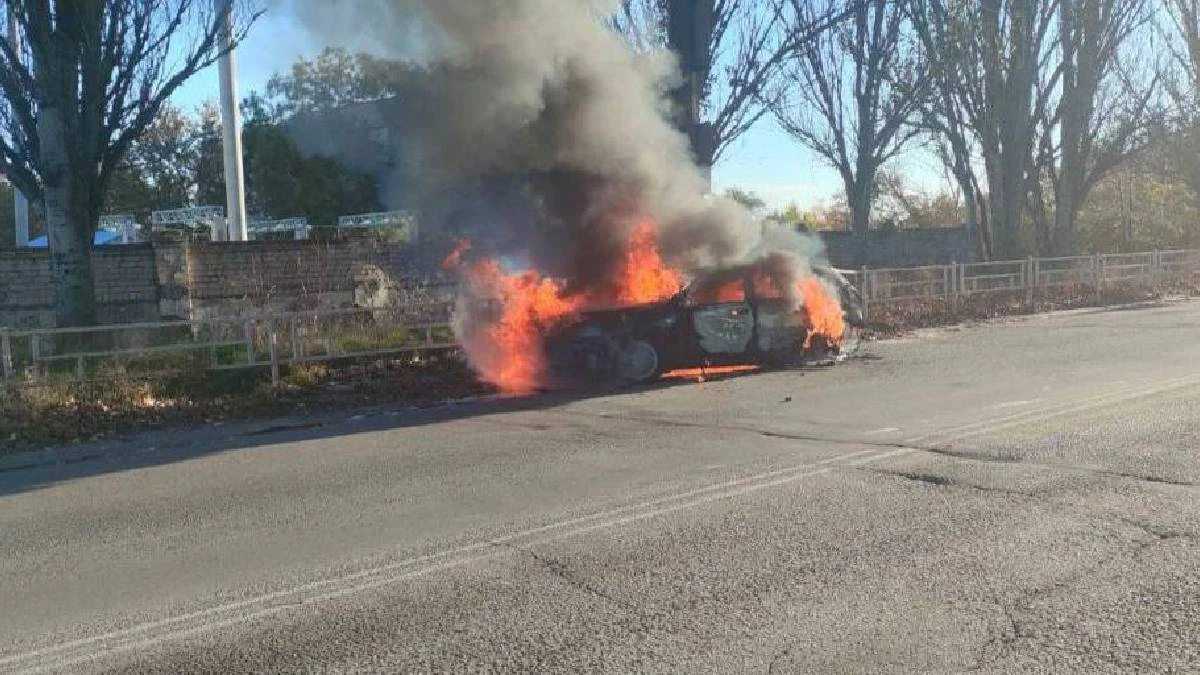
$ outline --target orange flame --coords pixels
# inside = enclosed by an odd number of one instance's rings
[[[468,322],[460,327],[461,339],[479,376],[507,394],[530,394],[545,383],[547,374],[546,356],[543,351],[543,338],[547,333],[584,310],[593,307],[650,303],[668,298],[682,289],[682,275],[664,263],[659,252],[657,230],[653,221],[647,220],[638,224],[628,242],[621,264],[608,288],[569,294],[565,282],[530,271],[507,274],[496,260],[487,259],[465,263],[463,257],[471,248],[471,242],[461,239],[443,262],[444,269],[461,269],[472,297],[491,299],[499,308],[496,313],[487,317],[471,313]]]
[[[568,292],[566,282],[545,276],[535,271],[505,272],[498,261],[491,258],[468,262],[463,259],[473,244],[461,239],[442,263],[445,268],[462,270],[469,297],[492,300],[495,313],[469,312],[460,318],[459,335],[480,378],[509,394],[530,394],[546,383],[548,373],[544,343],[545,335],[589,309],[617,304],[642,304],[665,300],[682,290],[682,274],[662,261],[655,224],[650,219],[639,223],[630,237],[620,265],[607,288]],[[816,277],[808,277],[798,284],[807,333],[805,348],[810,347],[815,336],[822,336],[829,345],[838,345],[845,327],[841,306]],[[703,290],[704,302],[745,301],[746,290],[741,277],[734,280],[723,280]],[[780,297],[779,286],[766,272],[756,271],[752,284],[758,297]],[[694,377],[696,371],[690,369],[673,372],[674,377]],[[703,369],[705,375],[721,374],[725,369]]]
[[[463,263],[463,256],[471,250],[472,244],[469,240],[463,239],[457,239],[454,243],[453,249],[443,260],[441,265],[443,270],[454,270],[460,268]]]
[[[615,293],[616,304],[642,304],[655,302],[669,298],[679,292],[683,286],[681,274],[664,263],[660,255],[656,225],[652,221],[644,220],[637,225],[629,241],[622,267],[617,275]]]
[[[761,269],[756,269],[753,274],[752,282],[753,290],[755,297],[761,299],[779,299],[784,297],[784,293],[774,278]]]
[[[693,379],[700,383],[708,379],[727,375],[759,371],[760,367],[756,365],[732,365],[730,366],[712,366],[697,368],[683,368],[666,372],[663,376],[663,380],[684,379]]]
[[[544,381],[546,365],[542,347],[542,336],[562,321],[579,311],[582,304],[580,296],[564,296],[563,283],[529,271],[512,274],[505,273],[496,260],[485,260],[470,266],[466,279],[476,294],[486,294],[498,303],[499,313],[478,330],[461,336],[482,379],[495,385],[504,393],[517,394],[533,393]]]
[[[821,282],[816,277],[808,277],[799,283],[801,295],[803,299],[803,310],[807,320],[809,332],[804,345],[806,349],[810,347],[814,336],[820,335],[831,345],[840,344],[845,328],[844,314],[839,301],[830,295]]]

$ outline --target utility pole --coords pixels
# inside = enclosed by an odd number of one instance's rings
[[[232,241],[244,241],[248,240],[244,188],[244,174],[241,133],[240,107],[237,96],[236,57],[233,47],[234,26],[232,0],[214,0],[218,12],[223,15],[224,25],[221,35],[221,48],[224,52],[219,61],[221,110],[223,138],[224,169],[227,203],[226,208],[227,238]]]
[[[712,157],[715,151],[714,131],[711,124],[701,123],[700,110],[704,86],[712,67],[709,49],[715,22],[715,0],[670,0],[668,7],[668,44],[679,60],[683,83],[672,95],[676,127],[688,136],[693,155],[704,176],[711,182]]]
[[[13,193],[15,232],[15,244],[19,247],[28,246],[30,238],[30,219],[28,198],[10,181]],[[10,1],[8,12],[8,41],[13,52],[20,60],[23,48],[18,17]],[[16,141],[16,135],[14,131],[14,144]]]

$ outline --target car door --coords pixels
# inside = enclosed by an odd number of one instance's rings
[[[693,290],[688,299],[692,309],[692,321],[701,351],[709,355],[738,355],[746,353],[750,346],[754,331],[754,317],[744,279],[738,278],[715,280]]]
[[[777,286],[775,282],[764,274],[755,274],[750,281],[752,303],[755,311],[755,323],[756,347],[760,353],[785,353],[797,347],[799,319],[792,303]]]

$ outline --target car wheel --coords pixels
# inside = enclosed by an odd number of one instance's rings
[[[551,353],[551,366],[554,373],[564,380],[577,383],[592,380],[601,380],[612,376],[619,351],[615,342],[606,336],[590,336],[582,338],[578,338],[557,346]]]
[[[801,360],[803,351],[799,343],[799,339],[796,339],[785,346],[781,348],[772,349],[762,353],[760,360],[761,367],[771,370],[778,370],[793,367]]]
[[[618,360],[618,371],[622,379],[639,383],[648,382],[658,378],[661,373],[661,360],[656,349],[651,343],[641,340],[635,340],[626,345],[621,351]]]

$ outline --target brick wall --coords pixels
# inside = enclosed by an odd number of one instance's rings
[[[439,250],[398,244],[386,244],[359,237],[328,243],[304,241],[264,241],[237,243],[189,243],[167,239],[151,244],[99,247],[94,258],[99,322],[120,323],[361,306],[375,306],[424,299],[430,288],[447,287],[452,281],[438,270]],[[53,291],[45,249],[0,250],[0,327],[49,327],[53,325]]]
[[[943,264],[954,262],[974,262],[974,250],[964,228],[930,228],[913,230],[871,231],[864,235],[841,231],[820,233],[831,263],[840,268],[856,268],[864,266],[875,268],[902,267]]]
[[[447,282],[435,263],[439,259],[433,250],[399,244],[384,244],[369,238],[352,238],[331,243],[295,241],[262,241],[239,243],[212,243],[192,244],[187,250],[188,293],[192,317],[224,316],[254,312],[272,312],[319,308],[326,309],[382,304],[397,300],[409,289]]]
[[[39,327],[48,326],[48,316],[43,316],[53,303],[47,252],[24,249],[24,250],[0,250],[0,326],[23,327]]]
[[[103,323],[153,321],[158,319],[158,296],[154,250],[147,244],[98,249],[94,258],[94,272],[98,305],[98,320]],[[53,295],[47,251],[35,249],[0,250],[0,326],[19,327],[49,327],[53,325]]]
[[[98,318],[101,323],[122,323],[155,321],[159,319],[155,251],[149,244],[104,247],[96,250],[93,260],[98,308]]]
[[[374,307],[401,302],[448,299],[452,282],[438,267],[443,251],[435,247],[380,243],[369,237],[352,237],[332,242],[294,241],[265,241],[234,243],[187,243],[165,239],[152,244],[100,247],[94,255],[99,320],[103,323],[119,323],[364,306]],[[847,232],[822,233],[831,260],[837,267],[896,267],[970,261],[973,256],[963,228],[868,233],[864,238]],[[53,294],[46,250],[0,250],[0,327],[53,326]]]

